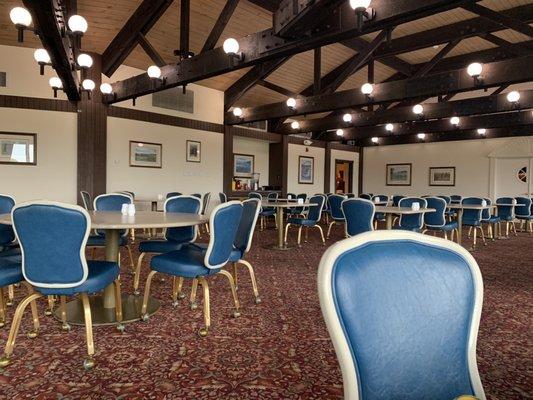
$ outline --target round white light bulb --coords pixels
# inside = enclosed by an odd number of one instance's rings
[[[294,130],[296,130],[300,128],[300,125],[298,121],[293,121],[291,124],[291,128]]]
[[[92,91],[95,87],[95,82],[90,79],[85,79],[84,81],[83,79],[82,85],[83,89],[90,91]]]
[[[51,77],[49,81],[49,85],[53,88],[58,89],[62,88],[62,82],[60,78],[56,77]]]
[[[520,93],[517,91],[512,91],[507,94],[507,100],[512,103],[515,103],[519,101],[520,97]]]
[[[45,49],[36,49],[34,53],[34,59],[39,63],[50,63],[51,61],[50,57],[48,53]]]
[[[111,94],[112,92],[112,86],[108,83],[103,83],[100,85],[100,89],[101,93],[106,94]]]
[[[348,123],[352,121],[353,118],[351,114],[347,113],[343,115],[343,121]]]
[[[294,109],[296,106],[296,100],[293,98],[289,98],[288,100],[287,98],[286,104],[289,108]]]
[[[240,48],[239,44],[237,40],[233,38],[229,38],[224,41],[223,45],[223,49],[226,54],[235,54],[239,52],[239,48]]]
[[[486,133],[486,129],[484,128],[479,128],[478,130],[477,128],[477,133],[481,135],[485,135]]]
[[[418,139],[422,139],[421,140],[425,139],[426,135],[425,133],[418,133],[417,135]]]
[[[361,92],[365,95],[369,95],[372,94],[374,88],[373,85],[369,83],[365,83],[361,88]]]
[[[385,128],[388,132],[392,132],[394,129],[394,125],[390,123],[388,123]]]
[[[458,126],[460,122],[460,118],[455,116],[450,119],[450,123],[455,126]]]
[[[161,77],[161,70],[158,66],[152,65],[147,69],[147,73],[150,78],[157,79]]]
[[[412,110],[413,110],[413,114],[414,113],[417,115],[421,115],[423,113],[424,109],[422,105],[418,104],[414,106]]]
[[[243,114],[243,110],[241,108],[237,107],[233,109],[233,115],[236,117],[241,117]]]
[[[377,137],[372,137],[371,139],[372,143],[377,143],[379,142],[379,138]]]
[[[87,31],[88,27],[87,20],[86,22],[85,18],[79,15],[73,15],[69,18],[68,22],[68,26],[71,31],[75,33],[84,33]]]
[[[349,5],[350,3],[351,8],[355,10],[356,11],[362,11],[366,10],[369,6],[371,2],[371,0],[350,0]]]
[[[10,18],[12,22],[16,25],[20,25],[23,26],[28,27],[31,25],[32,21],[32,17],[29,11],[26,9],[22,7],[14,7],[10,12]]]
[[[83,53],[77,57],[77,62],[80,67],[85,68],[90,68],[93,64],[93,60],[91,56],[87,54]]]
[[[480,75],[481,75],[483,68],[482,64],[478,63],[472,63],[468,66],[467,71],[468,75],[472,77],[476,77]]]
[[[337,129],[336,131],[336,135],[340,137],[344,136],[344,131],[341,129]]]

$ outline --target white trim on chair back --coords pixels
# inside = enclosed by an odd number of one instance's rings
[[[475,260],[465,248],[453,242],[439,238],[408,231],[393,230],[367,232],[338,242],[327,249],[320,261],[318,272],[318,290],[321,309],[340,364],[343,380],[345,400],[359,400],[359,387],[357,369],[353,359],[351,350],[343,329],[342,323],[338,315],[332,291],[332,282],[333,268],[338,258],[346,252],[370,243],[404,240],[430,245],[436,247],[453,251],[464,259],[470,268],[472,274],[474,286],[474,304],[468,340],[468,353],[467,358],[471,383],[475,394],[480,400],[484,400],[485,396],[479,375],[476,358],[476,346],[482,307],[483,293],[483,283],[481,273]]]

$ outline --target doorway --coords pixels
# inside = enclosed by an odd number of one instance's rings
[[[353,166],[354,162],[346,160],[339,160],[335,159],[335,188],[334,192],[339,194],[352,193],[353,189]]]

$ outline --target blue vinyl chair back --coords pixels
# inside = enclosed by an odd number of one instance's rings
[[[322,215],[323,208],[325,203],[325,196],[323,195],[315,195],[310,198],[309,201],[310,204],[318,204],[315,206],[309,206],[309,211],[307,216],[307,220],[309,220],[313,221],[317,224],[320,220]]]
[[[482,215],[482,210],[470,209],[464,209],[463,212],[463,224],[468,225],[478,225],[481,223]],[[477,205],[481,206],[484,199],[479,197],[467,197],[462,200],[462,205]]]
[[[405,198],[405,196],[401,195],[393,195],[392,200],[392,204],[394,207],[398,207],[401,199]]]
[[[180,196],[183,194],[180,192],[170,192],[166,194],[166,199],[173,197]]]
[[[353,198],[354,198],[357,196],[353,193],[346,193],[345,195],[348,199]]]
[[[426,212],[424,215],[424,223],[429,227],[443,227],[446,223],[445,215],[446,207],[446,201],[439,197],[428,197],[424,200],[426,200],[428,208],[432,208],[436,210],[432,212]]]
[[[450,196],[442,195],[438,195],[440,196],[436,196],[445,200],[447,205],[451,204],[451,198]]]
[[[451,203],[454,204],[461,204],[463,199],[464,198],[460,195],[451,195],[450,198]]]
[[[292,193],[287,193],[287,199],[294,199],[296,198],[296,194]]]
[[[200,199],[202,198],[202,195],[199,193],[195,193],[191,194],[191,196],[196,197]]]
[[[482,221],[486,221],[490,220],[491,216],[491,210],[493,209],[487,208],[485,209],[483,209],[482,212],[481,217]],[[485,202],[486,200],[487,205],[492,205],[492,203],[491,199],[487,198],[484,198]]]
[[[373,231],[373,222],[375,211],[375,206],[372,201],[365,199],[354,199],[356,198],[343,201],[342,208],[346,221],[346,233],[350,236],[354,236],[364,232]]]
[[[409,229],[407,230],[416,229],[421,229],[424,221],[423,217],[423,213],[418,213],[416,214],[403,214],[400,216],[400,220],[399,224],[402,229]],[[426,199],[422,198],[414,197],[407,197],[400,200],[399,207],[406,207],[411,208],[413,203],[419,203],[421,209],[426,208],[427,204]]]
[[[387,195],[376,195],[372,197],[372,201],[379,203],[387,203],[388,201],[389,200]]]
[[[304,211],[304,207],[294,207],[290,209],[292,214],[299,214],[303,212]],[[307,194],[305,193],[301,193],[296,196],[297,199],[303,199],[304,202],[306,202],[307,198]]]
[[[11,226],[7,225],[0,224],[0,247],[8,245],[12,243],[15,239],[15,234]],[[15,200],[11,196],[7,195],[0,194],[0,214],[9,214],[12,210],[15,205]]]
[[[25,279],[33,286],[47,288],[65,288],[79,286],[88,278],[88,268],[85,256],[85,247],[90,229],[90,218],[86,210],[78,206],[49,202],[33,202],[16,206],[12,212],[14,228],[23,254],[23,261],[22,268]]]
[[[202,207],[201,214],[204,215],[205,215],[208,209],[210,202],[211,197],[211,193],[209,192],[203,196],[202,203]]]
[[[523,217],[527,217],[531,215],[531,199],[530,199],[526,197],[516,197],[516,203],[519,204],[524,204],[521,206],[516,206],[515,209],[515,215],[518,216]]]
[[[248,194],[248,198],[255,198],[261,200],[262,200],[262,195],[259,193],[255,192],[251,192]]]
[[[341,366],[345,400],[425,399],[438,400],[451,400],[461,395],[473,395],[481,399],[485,398],[476,363],[476,345],[483,295],[483,282],[477,263],[467,251],[455,243],[411,232],[395,231],[365,233],[339,242],[330,247],[321,259],[318,275],[318,285],[321,308]]]
[[[249,251],[252,241],[253,235],[258,217],[261,207],[261,202],[257,199],[249,199],[242,202],[243,209],[242,214],[235,239],[234,247],[241,252],[242,255]]]
[[[181,213],[200,214],[201,201],[197,197],[187,196],[177,196],[166,199],[164,207],[166,213]],[[193,242],[196,238],[197,230],[197,226],[188,226],[186,227],[179,227],[167,228],[165,236],[166,240],[175,241],[181,243]]]
[[[123,204],[129,204],[133,203],[133,198],[129,195],[125,193],[111,193],[97,196],[94,200],[94,209],[97,211],[111,211],[120,212]],[[99,230],[96,232],[100,235],[105,235],[105,230]],[[124,236],[127,234],[127,230],[121,230],[120,234]]]
[[[331,216],[334,220],[340,221],[344,221],[345,217],[342,209],[342,205],[343,201],[347,199],[346,197],[341,195],[336,194],[332,194],[334,195],[329,196],[328,201],[330,206],[330,210]]]
[[[228,200],[227,195],[225,193],[221,192],[219,194],[219,201],[221,204],[227,202]]]
[[[358,196],[363,199],[372,200],[372,196],[371,195],[366,193],[363,193]]]
[[[496,203],[498,212],[498,216],[501,220],[505,221],[509,221],[513,220],[515,216],[514,211],[515,208],[511,205],[514,199],[510,197],[501,197],[496,200]],[[501,205],[503,204],[508,204],[506,205]]]
[[[218,269],[226,264],[233,249],[233,245],[235,241],[237,230],[239,226],[243,210],[242,204],[237,201],[231,201],[217,206],[213,211],[210,217],[210,232],[211,232],[209,244],[204,259],[204,264],[207,268],[214,269]]]

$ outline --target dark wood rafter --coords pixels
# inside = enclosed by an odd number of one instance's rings
[[[225,5],[218,18],[203,46],[201,53],[206,51],[211,50],[215,47],[223,32],[238,5],[240,0],[227,0]]]
[[[498,12],[486,7],[473,3],[469,3],[471,4],[466,4],[462,7],[466,10],[479,15],[484,18],[490,21],[493,21],[499,24],[503,27],[511,29],[521,33],[530,37],[533,37],[533,28],[528,24],[507,15],[503,13]]]
[[[485,40],[490,42],[498,46],[503,50],[508,52],[516,56],[520,56],[529,55],[533,54],[533,49],[524,46],[520,43],[512,43],[505,40],[491,33],[488,33],[480,37]]]
[[[259,80],[256,85],[259,85],[276,92],[284,96],[291,97],[296,97],[299,95],[298,94],[280,86],[265,80]]]
[[[274,12],[278,9],[280,4],[280,0],[248,0],[248,2],[252,3],[268,11],[273,13]]]
[[[141,46],[145,52],[150,58],[154,63],[156,66],[161,67],[166,64],[166,63],[162,57],[147,39],[143,34],[139,32],[138,35],[138,41]]]
[[[108,46],[102,55],[102,70],[105,75],[111,76],[125,60],[137,45],[139,40],[138,33],[146,35],[172,3],[174,0],[143,0],[136,10]]]
[[[339,128],[348,129],[352,127],[358,128],[363,127],[381,126],[380,129],[385,130],[384,125],[388,123],[402,123],[416,121],[419,119],[412,111],[411,105],[398,108],[393,108],[386,111],[364,112],[352,113],[352,123],[344,123],[340,116],[305,120],[300,121],[301,131],[323,131],[334,130]],[[506,94],[492,95],[488,96],[462,100],[433,103],[424,104],[424,118],[428,120],[446,118],[452,116],[456,116],[461,117],[466,116],[509,112],[516,109],[515,105],[509,103],[506,98]],[[520,106],[521,109],[528,109],[533,108],[533,90],[521,91]],[[294,133],[289,124],[285,124],[280,128],[279,133],[286,134]]]
[[[244,57],[242,61],[238,61],[224,53],[223,48],[216,48],[176,64],[165,65],[162,69],[162,78],[166,80],[164,84],[156,86],[145,73],[113,84],[113,91],[115,95],[108,100],[109,103],[118,102],[173,87],[179,86],[261,63],[269,60],[292,55],[358,36],[385,29],[434,14],[439,12],[446,11],[476,0],[426,0],[422,2],[415,0],[392,1],[388,0],[374,0],[373,6],[380,10],[374,19],[366,22],[361,30],[357,30],[356,17],[353,11],[347,2],[338,8],[332,21],[330,30],[305,37],[296,39],[285,39],[274,35],[272,28],[249,35],[239,40],[240,47]]]
[[[491,96],[497,95],[501,93],[506,90],[509,86],[510,85],[502,85],[491,93]]]
[[[179,51],[182,56],[186,57],[189,53],[190,43],[189,37],[190,33],[190,0],[181,0],[180,3],[180,47]]]
[[[47,51],[50,57],[52,65],[62,82],[65,93],[70,101],[80,101],[79,88],[80,84],[77,73],[72,67],[75,63],[74,42],[70,36],[62,34],[66,28],[66,19],[63,13],[63,9],[57,0],[23,0],[25,7],[29,10],[31,14],[43,46]]]
[[[427,75],[444,57],[448,54],[460,43],[461,39],[457,39],[452,41],[451,41],[444,47],[429,61],[421,67],[413,74],[412,78],[419,78]]]
[[[232,124],[264,120],[270,118],[279,118],[318,113],[351,107],[385,103],[423,97],[434,97],[451,93],[456,93],[489,88],[509,84],[533,81],[533,70],[530,65],[533,61],[533,55],[520,58],[492,63],[484,64],[483,77],[482,81],[476,81],[468,75],[465,68],[444,73],[429,75],[425,77],[384,83],[374,85],[374,90],[371,101],[357,89],[347,90],[335,93],[296,99],[296,106],[294,110],[288,108],[285,103],[275,103],[253,108],[245,108],[243,117],[239,119],[227,112],[225,116],[225,123]]]
[[[314,58],[313,73],[314,77],[313,82],[313,94],[318,95],[321,91],[321,62],[322,64],[321,57],[321,48],[317,48],[315,49],[314,50]]]

